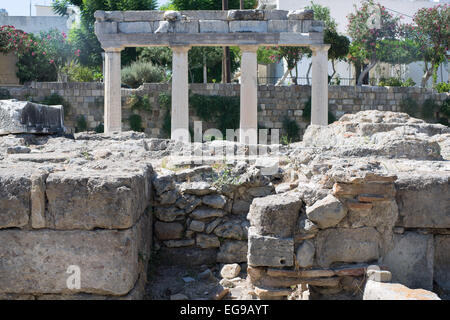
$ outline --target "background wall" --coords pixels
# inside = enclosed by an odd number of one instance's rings
[[[71,106],[66,110],[65,125],[69,131],[74,132],[79,117],[84,116],[87,122],[88,129],[92,130],[103,122],[104,99],[103,94],[103,83],[76,83],[34,82],[24,86],[0,87],[8,90],[12,98],[23,100],[41,101],[53,93],[57,93],[65,99]],[[329,110],[338,118],[347,113],[354,113],[363,110],[401,111],[399,105],[409,97],[420,105],[427,99],[432,99],[441,104],[446,98],[450,97],[449,93],[438,93],[430,89],[411,87],[329,86]],[[260,127],[282,129],[283,125],[282,121],[286,117],[295,120],[303,132],[309,122],[303,118],[304,107],[311,95],[311,86],[286,86],[260,85],[258,89],[258,122]],[[130,129],[128,118],[133,113],[141,115],[142,121],[142,126],[145,132],[153,137],[166,138],[162,129],[164,120],[165,110],[159,103],[158,99],[161,93],[170,93],[172,87],[168,84],[145,84],[137,89],[122,89],[123,127],[124,131]],[[194,94],[222,96],[240,96],[240,84],[209,84],[189,84],[190,92]],[[147,95],[150,105],[150,110],[132,110],[127,101],[128,97],[134,94],[142,96]],[[190,123],[199,119],[191,108],[190,113]],[[204,130],[214,124],[203,124]]]

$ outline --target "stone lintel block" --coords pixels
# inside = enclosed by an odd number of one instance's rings
[[[29,177],[32,173],[20,170],[13,170],[5,168],[0,168],[0,229],[5,228],[22,227],[27,225],[28,223],[31,210],[30,204],[31,196],[31,180]]]
[[[200,33],[228,33],[229,31],[228,23],[227,21],[217,20],[199,20],[199,23]]]
[[[79,229],[85,229],[90,230],[95,228],[118,229],[130,228],[144,212],[150,199],[150,189],[147,169],[140,172],[111,172],[107,174],[93,171],[73,172],[68,171],[62,172],[56,172],[49,175],[46,181],[47,210],[46,215],[46,223],[48,227],[62,230]]]
[[[288,32],[288,21],[286,20],[269,20],[268,23],[268,32],[271,33]]]
[[[124,11],[122,15],[123,19],[124,22],[135,21],[158,21],[163,20],[164,15],[164,11],[158,11],[160,10],[156,11]]]
[[[264,18],[269,21],[272,20],[286,20],[288,15],[289,11],[283,10],[265,10],[264,13]]]
[[[114,22],[95,22],[95,26],[94,24],[96,34],[116,34],[118,31],[118,22],[112,21]]]
[[[322,33],[324,30],[324,23],[322,21],[318,21],[314,20],[311,23],[311,27],[310,25],[309,30],[305,30],[304,28],[303,32],[309,32],[318,33]]]
[[[268,31],[268,26],[267,21],[230,21],[229,23],[230,33],[246,32],[267,33]]]
[[[174,32],[177,33],[199,33],[199,21],[197,20],[191,20],[189,21],[182,20],[178,21],[174,21]]]
[[[234,20],[264,20],[265,13],[264,10],[256,10],[252,9],[254,10],[229,10],[228,13],[227,19],[231,21]]]
[[[0,266],[0,293],[25,294],[67,294],[88,293],[104,295],[122,296],[127,294],[134,288],[140,273],[144,272],[146,266],[140,263],[140,254],[150,251],[151,225],[151,217],[144,215],[135,226],[126,230],[69,231],[39,230],[28,231],[18,230],[6,230],[0,231],[0,243],[9,245],[0,245],[0,255],[2,259]],[[71,274],[67,272],[69,266],[76,266],[80,267],[81,288],[72,290],[67,288],[67,281]]]
[[[314,11],[312,10],[300,9],[302,10],[292,10],[288,12],[287,17],[290,20],[308,20],[306,19],[313,20],[314,18]]]
[[[294,262],[293,260],[294,250],[294,240],[291,238],[280,238],[258,235],[252,226],[249,230],[248,253],[248,264],[252,266],[261,266],[278,267],[293,266]]]
[[[228,11],[216,10],[187,10],[185,11],[181,11],[182,16],[184,16],[190,19],[195,20],[227,20]]]
[[[152,33],[155,31],[154,27],[153,22],[120,22],[118,25],[118,31],[124,33],[128,34],[139,33]]]
[[[301,20],[289,20],[288,23],[288,27],[287,32],[297,33],[308,32],[310,31],[308,31],[303,29],[303,21]]]

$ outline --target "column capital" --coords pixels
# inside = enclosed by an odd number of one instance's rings
[[[259,46],[257,45],[242,45],[238,47],[242,50],[240,51],[247,52],[256,52],[258,50]]]
[[[170,48],[171,48],[173,52],[180,52],[178,53],[188,52],[191,48],[191,46],[176,45],[174,46],[170,46]]]
[[[106,52],[120,52],[124,49],[120,47],[114,47],[112,48],[104,48],[102,49]]]
[[[320,45],[310,45],[310,49],[314,52],[313,53],[320,51],[328,51],[331,47],[331,45],[329,44],[324,44]]]

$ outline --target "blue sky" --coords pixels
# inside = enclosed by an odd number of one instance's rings
[[[34,4],[43,5],[50,5],[54,0],[0,0],[0,8],[5,8],[10,16],[28,16],[30,13],[30,1],[32,5],[32,15],[34,15]],[[160,5],[165,3],[170,0],[158,0]]]

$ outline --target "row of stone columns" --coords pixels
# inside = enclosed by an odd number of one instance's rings
[[[257,92],[258,88],[257,77],[257,52],[258,46],[257,45],[241,46],[242,55],[241,64],[240,111],[240,124],[239,141],[248,144],[257,144],[258,137],[257,128]],[[175,46],[171,48],[173,52],[172,71],[172,98],[171,121],[171,139],[189,141],[189,111],[188,98],[189,94],[188,83],[188,56],[189,46]],[[105,49],[105,73],[104,77],[105,93],[105,121],[104,125],[105,133],[110,133],[116,131],[121,131],[121,70],[120,53],[121,49]],[[311,47],[313,53],[312,58],[312,91],[311,124],[328,125],[328,55],[329,45],[317,45]]]

